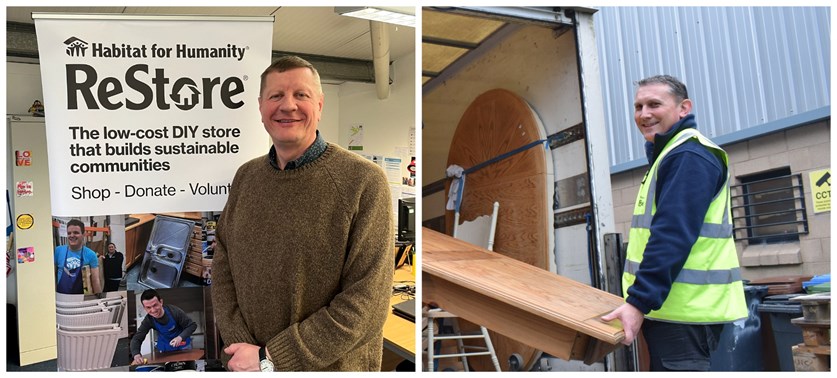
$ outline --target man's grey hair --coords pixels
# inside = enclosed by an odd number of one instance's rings
[[[321,82],[319,74],[316,68],[311,63],[304,59],[297,56],[289,55],[281,57],[273,62],[261,75],[260,90],[259,92],[260,96],[263,91],[267,75],[272,72],[277,72],[279,73],[298,68],[308,68],[313,73],[315,82],[316,89],[318,90],[319,94],[323,94]]]
[[[667,85],[671,94],[680,101],[688,99],[688,92],[685,84],[677,78],[669,75],[655,75],[640,80],[636,82],[636,86],[639,87],[656,84],[660,84]]]

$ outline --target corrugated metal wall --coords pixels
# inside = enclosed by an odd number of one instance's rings
[[[643,140],[635,128],[633,117],[634,82],[648,76],[664,73],[676,76],[685,82],[694,103],[693,112],[703,133],[713,139],[828,107],[830,112],[830,8],[824,7],[602,7],[594,16],[600,63],[612,170],[616,172],[645,163]]]

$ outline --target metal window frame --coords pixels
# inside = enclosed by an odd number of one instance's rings
[[[734,205],[731,209],[744,209],[744,215],[733,215],[733,234],[736,241],[746,241],[750,244],[772,244],[799,240],[799,235],[808,235],[809,229],[802,176],[799,172],[795,174],[785,174],[758,180],[744,181],[739,185],[731,185],[730,190],[741,194],[731,195],[731,199]],[[787,198],[777,199],[755,203],[750,203],[749,198],[755,195],[789,190],[793,195]],[[753,235],[754,229],[795,224],[795,232],[761,235]],[[777,186],[772,188],[751,192],[747,192],[751,185],[790,178],[791,186]],[[793,213],[795,220],[785,220],[760,224],[752,224],[755,218],[767,215],[788,215]],[[792,202],[792,207],[785,210],[762,212],[754,211],[756,206],[760,205],[780,203],[783,202]],[[742,237],[737,236],[741,232],[746,232],[746,236]],[[747,226],[734,226],[743,222]],[[764,172],[766,176],[771,172]]]

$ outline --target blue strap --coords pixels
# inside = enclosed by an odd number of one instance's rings
[[[460,182],[459,189],[457,193],[457,198],[455,201],[455,212],[459,214],[460,208],[460,206],[464,189],[466,175],[464,173],[459,177]]]
[[[542,143],[545,149],[549,149],[549,143],[550,138],[544,139],[535,141],[487,160],[477,164],[463,171],[460,178],[460,186],[455,206],[457,214],[459,212],[462,200],[462,193],[464,192],[465,182],[465,178],[467,174],[474,172],[487,166],[510,157],[516,154],[527,150]]]
[[[482,168],[486,166],[497,162],[505,159],[514,155],[518,153],[529,149],[539,144],[544,144],[548,149],[548,139],[544,139],[542,140],[538,140],[508,152],[502,154],[490,159],[483,162],[477,164],[463,171],[463,175],[473,172]]]

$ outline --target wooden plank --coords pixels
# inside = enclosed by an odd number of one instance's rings
[[[796,345],[797,349],[803,352],[816,354],[817,355],[830,356],[830,346],[810,346],[802,344]]]
[[[624,303],[622,298],[591,287],[573,280],[543,270],[482,248],[425,228],[423,232],[423,260],[422,271],[477,292],[484,293],[495,299],[527,309],[527,311],[565,326],[587,329],[590,334],[599,339],[614,344],[623,338],[621,327],[616,328],[600,321],[598,317],[607,313]],[[436,250],[435,245],[449,244],[445,251]]]
[[[196,253],[190,252],[188,253],[187,254],[187,262],[189,262],[198,265],[202,265],[203,259],[200,253],[194,254]]]
[[[830,320],[826,320],[816,321],[808,320],[803,317],[801,318],[796,318],[791,320],[792,324],[796,325],[802,329],[803,340],[805,345],[814,347],[819,346],[830,346]]]
[[[799,302],[802,306],[804,320],[819,322],[830,322],[830,293],[818,293],[815,294],[799,296],[789,299],[794,302]]]
[[[157,351],[156,348],[152,348],[152,353],[143,355],[148,360],[147,364],[155,364],[178,361],[191,361],[203,358],[205,354],[203,349],[194,349],[181,351],[161,352]]]
[[[422,234],[423,301],[433,302],[465,319],[477,322],[501,334],[508,336],[563,359],[589,360],[586,355],[601,355],[602,351],[615,349],[625,337],[620,324],[603,323],[599,318],[624,303],[622,298],[473,245],[425,228]],[[613,348],[590,345],[590,338],[603,341]],[[587,353],[588,346],[599,348],[599,353]],[[507,356],[498,356],[502,362]]]
[[[808,346],[830,346],[830,328],[811,328],[803,327],[802,330],[804,344]]]
[[[529,265],[506,259],[478,259],[469,261],[447,261],[444,268],[437,276],[474,291],[486,293],[490,297],[518,307],[524,307],[530,312],[539,314],[544,317],[558,323],[575,329],[586,328],[600,339],[616,342],[611,327],[598,320],[598,316],[604,315],[622,303],[622,299],[608,294],[616,299],[611,302],[617,306],[608,306],[609,298],[603,300],[599,295],[591,295],[590,290],[597,290],[590,287],[545,271],[532,269]],[[557,276],[559,282],[549,282]]]
[[[203,267],[190,261],[186,261],[184,264],[184,270],[188,273],[196,277],[201,278],[202,278],[203,272]]]
[[[552,323],[542,318],[532,318],[523,310],[469,289],[434,276],[423,271],[422,275],[423,301],[435,303],[446,310],[472,322],[477,323],[518,341],[545,351],[558,357],[569,360],[572,356],[573,348],[578,339],[575,331],[560,327],[554,327]],[[498,355],[499,359],[505,363],[505,359]],[[582,356],[575,355],[576,359]],[[513,327],[507,326],[514,323]]]
[[[748,284],[754,286],[768,286],[768,295],[789,294],[802,292],[802,282],[811,280],[813,276],[807,275],[787,275],[785,276],[779,276],[762,278],[750,281]]]
[[[792,352],[795,371],[830,371],[830,364],[829,360],[830,354],[830,346],[825,354],[823,349],[813,349],[802,344],[792,347]]]

